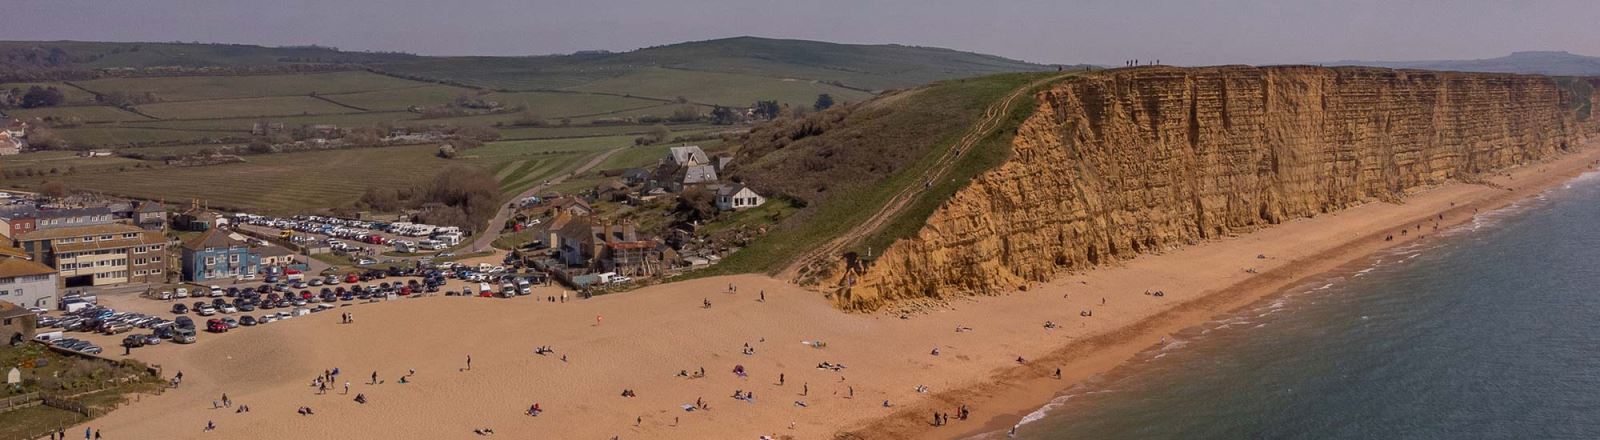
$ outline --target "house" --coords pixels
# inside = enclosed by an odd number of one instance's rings
[[[668,159],[670,164],[682,167],[686,167],[698,165],[713,165],[708,156],[699,146],[682,146],[678,147],[671,147],[669,151],[669,155]]]
[[[9,132],[0,131],[0,156],[19,154],[25,150],[26,144],[22,138],[14,136]]]
[[[715,156],[716,165],[716,169],[720,172],[725,172],[728,167],[733,162],[734,156],[726,154],[721,155]]]
[[[593,198],[598,201],[626,201],[629,197],[629,187],[621,181],[617,179],[609,179],[596,185],[593,191]]]
[[[255,249],[260,259],[260,265],[263,267],[284,267],[296,264],[295,254],[292,250],[279,246],[260,246]]]
[[[594,210],[588,202],[579,197],[565,196],[556,199],[552,201],[552,209],[559,213],[564,212],[576,216],[586,216],[594,214]]]
[[[6,248],[0,255],[0,302],[6,302],[24,307],[35,307],[49,309],[55,309],[58,297],[58,273],[55,269],[40,263],[26,259],[20,249]]]
[[[220,218],[216,213],[196,207],[192,208],[173,217],[172,227],[176,230],[198,232],[207,231],[215,228],[220,222]]]
[[[182,276],[185,281],[194,282],[234,278],[241,275],[255,275],[260,271],[261,255],[248,244],[222,229],[212,228],[199,235],[186,240],[182,245]]]
[[[617,224],[597,224],[586,218],[557,219],[563,222],[560,228],[552,230],[552,247],[558,251],[558,261],[572,268],[594,269],[632,276],[637,276],[658,274],[668,266],[669,257],[675,255],[672,250],[660,242],[639,236],[635,226],[629,223]]]
[[[80,152],[77,155],[80,157],[90,158],[97,157],[110,157],[114,155],[114,151],[107,149],[98,149],[96,150],[88,150]]]
[[[5,302],[0,302],[0,339],[8,346],[13,346],[24,342],[33,339],[37,326],[38,315],[22,307]]]
[[[64,285],[68,287],[95,286],[128,283],[162,282],[165,278],[165,239],[160,233],[121,223],[60,227],[37,230],[16,235],[13,239],[14,246],[22,249],[29,259],[57,269]]]
[[[651,172],[643,168],[629,168],[622,171],[619,176],[624,184],[630,186],[638,186],[647,183],[650,179]]]
[[[161,203],[145,201],[129,201],[110,205],[110,210],[114,219],[119,222],[131,224],[148,230],[157,231],[165,230],[167,221],[165,208]]]
[[[717,192],[715,203],[719,210],[724,211],[741,210],[760,206],[765,203],[766,199],[748,187],[740,184],[720,186]]]

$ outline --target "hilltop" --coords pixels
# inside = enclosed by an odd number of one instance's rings
[[[1561,51],[1523,51],[1495,58],[1468,60],[1369,61],[1339,61],[1331,64],[1452,71],[1510,73],[1535,74],[1566,76],[1589,76],[1600,75],[1600,57],[1587,56]]]
[[[586,51],[572,54],[516,57],[502,56],[420,56],[412,54],[344,51],[327,47],[271,47],[235,44],[83,42],[73,41],[38,42],[22,41],[0,42],[0,67],[9,70],[75,70],[149,68],[230,68],[283,69],[315,67],[367,68],[393,74],[503,91],[575,89],[655,96],[683,86],[678,84],[652,85],[667,80],[687,80],[699,73],[816,81],[852,90],[871,91],[909,87],[938,80],[1006,72],[1047,70],[1047,66],[988,55],[938,48],[897,45],[868,45],[751,37],[737,37],[649,47],[625,52]],[[638,83],[642,88],[630,91],[623,83]]]

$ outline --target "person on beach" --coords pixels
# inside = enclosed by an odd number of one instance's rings
[[[215,430],[215,426],[213,422],[212,421],[208,421],[204,429],[204,431],[209,432]],[[86,438],[87,440],[87,436],[86,434]]]
[[[348,395],[348,393],[350,389],[350,382],[346,381],[344,384],[344,390],[343,394]],[[402,376],[402,380],[404,379]]]
[[[1053,373],[1054,378],[1059,379],[1061,378],[1062,372],[1060,368],[1059,367],[1055,369],[1054,374]]]
[[[807,396],[809,391],[809,388],[808,383],[803,383],[803,387],[802,396]]]
[[[765,301],[764,290],[761,290],[759,294],[758,302],[763,302]]]
[[[374,370],[371,375],[371,380],[370,384],[376,385],[378,382],[378,373]]]
[[[784,385],[785,379],[784,373],[780,373],[779,382],[777,383],[781,386]]]
[[[471,355],[467,355],[466,360],[466,370],[470,371],[471,369],[472,359]]]

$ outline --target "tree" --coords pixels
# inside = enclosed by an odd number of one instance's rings
[[[436,155],[441,158],[452,159],[456,157],[458,153],[457,149],[453,145],[449,144],[442,144],[438,149]]]
[[[689,222],[707,220],[715,216],[717,210],[714,204],[714,193],[698,186],[687,189],[681,193],[674,211],[682,221]]]
[[[30,148],[45,150],[61,150],[67,148],[67,143],[56,133],[50,129],[42,127],[36,127],[28,130],[27,138]]]
[[[247,152],[254,154],[268,154],[277,152],[277,150],[271,142],[263,138],[253,138],[247,147]]]
[[[669,119],[674,122],[688,122],[698,120],[702,118],[701,112],[693,106],[680,106],[675,109]]]
[[[772,119],[778,117],[781,112],[781,107],[776,100],[762,100],[755,103],[755,114],[759,117],[766,119]]]
[[[38,86],[32,86],[27,93],[23,95],[21,107],[26,108],[32,108],[53,106],[60,105],[64,100],[64,96],[59,90],[54,87],[45,88]]]
[[[69,194],[69,191],[65,184],[59,181],[51,181],[43,183],[40,187],[39,192],[47,197],[59,199],[65,197]]]
[[[714,107],[711,113],[711,117],[714,124],[723,125],[730,125],[737,122],[738,118],[736,113],[730,108],[718,105]]]
[[[819,94],[813,108],[818,111],[821,111],[829,108],[834,105],[834,101],[830,94],[823,93],[825,94]]]

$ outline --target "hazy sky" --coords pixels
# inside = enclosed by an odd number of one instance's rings
[[[1600,56],[1600,0],[1324,1],[1191,0],[1167,1],[934,0],[918,1],[832,0],[247,0],[5,0],[6,26],[0,26],[0,40],[41,40],[189,41],[286,45],[317,44],[357,50],[401,51],[424,54],[530,55],[590,49],[624,50],[676,42],[746,35],[856,43],[892,43],[944,47],[994,54],[1036,62],[1117,64],[1126,58],[1160,59],[1168,64],[1279,63],[1345,60],[1484,59],[1519,50],[1562,50]]]

